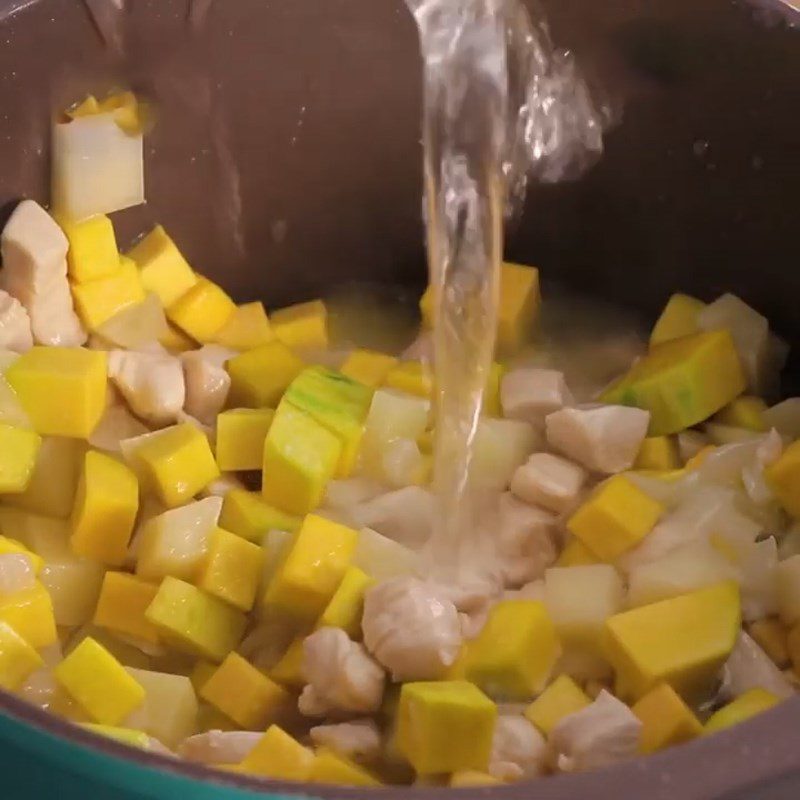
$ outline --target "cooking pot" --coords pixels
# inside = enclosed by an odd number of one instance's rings
[[[146,142],[148,204],[114,217],[122,246],[157,221],[165,224],[195,266],[241,299],[259,298],[275,306],[324,294],[334,285],[357,280],[418,290],[426,282],[421,219],[420,78],[416,33],[402,0],[197,0],[130,0],[121,27],[115,14],[93,18],[86,7],[101,11],[113,0],[0,0],[0,223],[21,196],[47,202],[49,125],[52,113],[88,93],[127,85],[154,99],[159,120]],[[651,319],[673,289],[709,298],[730,289],[768,316],[776,330],[800,351],[798,201],[800,194],[800,28],[787,0],[759,6],[722,0],[624,0],[603,4],[588,0],[545,2],[557,42],[573,49],[617,118],[602,160],[576,183],[531,188],[524,213],[509,232],[507,256],[540,267],[546,280],[624,304]],[[229,800],[254,796],[433,798],[455,791],[464,798],[711,800],[776,800],[800,796],[800,697],[715,737],[601,771],[499,788],[454,790],[397,788],[377,791],[262,782],[135,750],[105,741],[0,692],[0,797]],[[787,393],[800,372],[797,360],[788,370]]]

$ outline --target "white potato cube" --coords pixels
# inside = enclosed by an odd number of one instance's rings
[[[435,500],[432,492],[418,486],[411,486],[383,494],[349,510],[349,515],[355,527],[372,529],[385,536],[406,546],[416,548],[428,540],[432,530],[435,507]]]
[[[160,300],[155,294],[148,293],[145,300],[132,306],[127,307],[105,322],[98,329],[99,336],[116,347],[139,350],[150,343],[158,341],[167,331],[167,323],[165,313]]]
[[[470,468],[470,481],[473,488],[503,490],[508,487],[516,470],[540,443],[540,437],[534,427],[523,421],[507,419],[483,418],[479,422],[474,441],[472,462]]]
[[[503,376],[501,383],[501,404],[504,417],[526,421],[538,427],[542,426],[545,416],[572,403],[573,399],[566,384],[564,374],[555,370],[538,368],[519,368],[511,370]]]
[[[529,457],[528,461],[516,470],[511,482],[511,490],[514,495],[528,503],[537,504],[556,513],[562,513],[572,508],[579,496],[587,477],[586,471],[578,465],[562,457],[547,453],[535,453]]]
[[[59,560],[46,562],[38,578],[50,594],[56,623],[61,626],[73,627],[89,622],[93,617],[105,572],[103,565],[86,559],[66,556]]]
[[[353,557],[353,564],[361,569],[376,580],[381,581],[396,577],[415,575],[420,567],[418,555],[411,549],[369,528],[365,527],[359,530],[358,538]]]

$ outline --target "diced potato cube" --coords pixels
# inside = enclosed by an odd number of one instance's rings
[[[0,688],[9,691],[16,691],[32,673],[43,665],[43,660],[36,650],[6,622],[0,622]]]
[[[781,504],[793,517],[800,517],[800,438],[785,449],[781,456],[764,470],[765,478]]]
[[[17,394],[36,431],[40,434],[85,439],[91,434],[103,414],[106,404],[107,362],[105,353],[81,348],[36,346],[16,360],[6,372],[6,378]]]
[[[71,554],[69,546],[69,525],[67,521],[34,514],[16,509],[0,506],[0,530],[11,539],[16,539],[42,558],[49,561],[60,560],[63,556]]]
[[[708,734],[715,733],[743,722],[756,715],[768,710],[779,703],[779,698],[770,692],[761,688],[753,688],[744,693],[714,713],[705,723],[703,733]]]
[[[327,317],[327,310],[324,303],[320,300],[315,300],[279,309],[271,314],[272,329],[276,337],[286,345],[294,349],[315,348],[327,348],[328,344]]]
[[[279,341],[272,341],[268,343],[238,355],[228,361],[226,366],[231,379],[231,386],[228,401],[230,405],[258,408],[276,405],[283,393],[289,385],[306,366],[286,345]]]
[[[72,292],[76,307],[83,323],[91,331],[96,331],[118,314],[128,308],[144,302],[146,295],[136,265],[128,258],[122,257],[116,271],[106,277],[72,286]]]
[[[171,322],[198,342],[209,343],[215,340],[215,336],[227,322],[236,310],[236,305],[220,286],[204,278],[198,278],[197,282],[184,294],[167,307],[167,316]]]
[[[570,567],[595,564],[599,563],[599,559],[577,538],[572,538],[562,551],[556,563],[556,567]]]
[[[69,242],[69,249],[67,257],[69,276],[73,281],[79,284],[104,278],[116,272],[119,266],[119,254],[112,222],[108,216],[98,215],[81,222],[73,222],[63,219],[58,219],[60,226],[66,235]]]
[[[497,713],[496,705],[474,685],[464,681],[408,682],[401,688],[397,724],[397,746],[419,774],[447,773],[465,770],[486,771],[489,761]]]
[[[264,606],[276,608],[293,617],[303,621],[312,622],[317,619],[330,601],[343,578],[354,552],[358,536],[356,531],[325,518],[309,514],[296,534],[290,549],[267,587],[264,597]]]
[[[746,381],[741,362],[730,333],[726,330],[717,330],[684,337],[659,345],[633,366],[629,372],[609,387],[600,397],[603,402],[634,406],[648,410],[651,415],[649,433],[653,436],[675,433],[703,421],[728,404],[746,389]]]
[[[94,614],[93,624],[141,641],[154,644],[158,642],[158,629],[146,618],[145,613],[157,594],[158,586],[127,573],[110,571],[105,574]]]
[[[243,770],[265,777],[279,780],[308,781],[314,760],[314,754],[310,749],[302,745],[276,725],[271,725],[253,749],[241,763]]]
[[[363,767],[345,757],[325,748],[320,748],[314,757],[308,779],[312,782],[338,785],[376,787],[381,785],[379,780]]]
[[[55,622],[59,626],[72,627],[85,624],[91,620],[97,603],[105,570],[104,566],[94,561],[75,556],[71,554],[46,563],[38,577],[51,598]]]
[[[356,349],[346,358],[341,367],[341,373],[371,388],[376,388],[383,383],[388,373],[397,363],[397,358],[377,351],[362,349]]]
[[[273,340],[275,336],[263,305],[260,301],[239,305],[222,328],[216,334],[214,340],[221,345],[240,351],[247,351],[268,343]]]
[[[433,373],[427,364],[417,361],[405,361],[398,363],[389,370],[384,379],[384,385],[389,388],[424,398],[430,398],[433,390]]]
[[[602,560],[611,562],[638,543],[650,532],[665,509],[661,504],[640,489],[623,475],[615,475],[601,484],[567,521],[568,530]]]
[[[263,552],[261,548],[243,538],[221,528],[216,528],[211,534],[208,554],[197,581],[198,587],[244,611],[252,609],[255,600],[263,563]]]
[[[464,668],[466,678],[477,685],[491,697],[508,701],[522,701],[544,688],[560,652],[560,648],[553,623],[543,603],[524,600],[506,600],[498,603],[491,609],[487,620],[478,637],[469,643]]]
[[[741,612],[738,586],[732,582],[724,582],[717,585],[615,615],[607,621],[607,654],[617,673],[617,695],[639,699],[660,682],[667,682],[688,702],[693,702],[709,691],[720,668],[732,650],[740,629]]]
[[[204,684],[200,692],[201,697],[245,729],[250,730],[263,729],[285,713],[290,702],[290,695],[281,687],[236,653],[230,653],[215,672]]]
[[[236,489],[226,492],[218,525],[251,541],[259,541],[267,531],[275,529],[292,533],[298,529],[302,521],[300,517],[287,514],[267,504],[262,498],[260,493]]]
[[[147,235],[127,254],[139,267],[142,283],[146,291],[156,294],[165,308],[170,306],[193,287],[199,279],[162,226],[158,225]]]
[[[642,721],[640,744],[640,753],[647,754],[688,741],[701,735],[703,728],[696,716],[669,684],[663,683],[656,686],[639,699],[630,710]]]
[[[561,719],[590,705],[592,701],[568,675],[560,675],[528,706],[524,713],[528,720],[533,724],[545,735],[549,735]]]
[[[85,456],[84,467],[79,482],[72,519],[71,547],[76,554],[113,566],[121,566],[126,560],[129,542],[138,510],[139,498],[138,482],[135,475],[128,467],[111,457],[95,451],[88,451]]]
[[[641,445],[633,466],[637,470],[673,470],[681,467],[676,438],[667,436],[645,438]]]
[[[316,627],[334,627],[343,629],[351,639],[358,641],[361,637],[361,620],[363,612],[364,595],[367,589],[375,582],[372,578],[356,566],[349,566],[339,586],[317,622]]]
[[[800,554],[790,557],[780,562],[775,572],[775,577],[777,585],[778,607],[781,619],[787,625],[791,626],[800,621]]]
[[[768,407],[762,398],[755,396],[740,396],[733,401],[714,416],[714,423],[757,432],[763,432],[769,429],[763,415]]]
[[[653,347],[668,341],[697,333],[699,329],[697,319],[700,313],[707,305],[693,296],[677,293],[671,296],[656,323],[650,337],[650,346]]]
[[[217,416],[216,458],[220,471],[260,470],[262,466],[264,443],[275,412],[271,409],[252,409],[247,408],[226,410]]]
[[[41,583],[37,582],[33,587],[10,595],[0,596],[0,621],[8,624],[33,647],[38,650],[57,642],[57,635],[52,602],[49,594]]]
[[[306,682],[303,668],[305,635],[299,635],[292,641],[284,654],[269,672],[270,677],[279,684],[298,691],[302,689]]]
[[[262,495],[266,502],[291,514],[300,515],[307,513],[318,507],[322,500],[326,484],[334,475],[341,456],[341,444],[339,439],[310,416],[287,402],[282,402],[279,406],[265,441],[263,458]]]
[[[472,486],[489,489],[505,489],[510,483],[516,469],[521,466],[539,443],[539,434],[529,423],[518,420],[482,417],[479,422],[474,442],[471,475]]]
[[[246,616],[222,601],[183,581],[168,576],[162,582],[154,599],[146,611],[145,617],[158,628],[161,639],[192,655],[218,662],[222,661],[238,644],[246,626]]]
[[[107,725],[118,725],[145,700],[145,690],[106,649],[90,637],[86,637],[53,671],[54,676],[95,722]]]

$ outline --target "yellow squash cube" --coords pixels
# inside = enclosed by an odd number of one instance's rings
[[[497,603],[491,610],[487,620],[478,637],[468,644],[464,676],[492,697],[509,701],[521,701],[542,690],[561,651],[554,625],[543,603],[525,600],[507,600]]]
[[[0,534],[0,556],[9,554],[22,555],[28,559],[36,575],[39,575],[44,565],[44,559],[36,553],[29,549],[22,543]]]
[[[197,343],[172,324],[168,323],[165,330],[158,338],[159,343],[171,353],[181,353],[196,349]]]
[[[121,566],[126,560],[129,542],[137,515],[139,502],[139,487],[135,474],[120,461],[96,451],[88,451],[85,457],[84,467],[78,486],[72,520],[71,547],[76,554],[113,566]]]
[[[275,529],[294,533],[302,524],[302,517],[287,514],[267,504],[262,498],[261,493],[237,489],[232,489],[226,493],[218,525],[251,541],[258,542],[267,531]]]
[[[246,627],[246,617],[242,613],[215,597],[183,581],[168,576],[162,582],[155,597],[146,611],[145,618],[157,627],[161,639],[192,655],[218,662],[222,661],[239,643]]]
[[[430,398],[433,390],[433,375],[431,369],[424,363],[417,361],[405,361],[399,363],[388,371],[384,380],[385,386],[423,398]]]
[[[768,427],[764,418],[764,413],[767,409],[767,405],[762,398],[755,396],[740,396],[715,415],[714,422],[738,428],[759,432],[764,432]]]
[[[23,493],[29,485],[32,478],[41,444],[41,437],[32,431],[3,424],[0,424],[0,493]]]
[[[107,361],[105,352],[77,348],[36,346],[16,360],[6,372],[6,378],[18,397],[38,434],[86,439],[94,430],[106,407]]]
[[[561,719],[570,714],[577,712],[590,705],[592,701],[574,681],[567,675],[559,675],[527,708],[524,713],[528,720],[544,734],[548,736]]]
[[[75,283],[80,284],[108,277],[117,271],[119,264],[119,255],[113,225],[109,217],[102,215],[98,215],[81,222],[75,222],[59,219],[59,223],[69,242],[67,258],[69,276]]]
[[[184,504],[219,476],[220,472],[206,436],[196,427],[189,423],[183,423],[163,430],[152,436],[145,437],[132,454],[132,462],[139,475],[144,487],[156,492],[164,504],[171,508]]]
[[[764,471],[767,482],[786,511],[794,517],[800,517],[800,438],[786,448],[778,460],[769,465]]]
[[[189,676],[195,691],[198,695],[209,678],[216,672],[218,665],[211,662],[201,660],[196,663]]]
[[[288,386],[305,367],[305,363],[280,341],[273,341],[233,357],[228,361],[226,367],[231,379],[231,386],[228,400],[230,405],[257,408],[275,406]]]
[[[216,528],[211,535],[210,546],[206,561],[197,581],[198,587],[244,611],[249,611],[254,604],[263,564],[263,552],[260,547],[235,534],[221,528]]]
[[[676,439],[668,436],[659,436],[644,438],[634,465],[634,469],[641,470],[676,470],[681,466]]]
[[[199,278],[196,284],[167,308],[167,315],[170,321],[195,340],[202,343],[208,343],[214,341],[215,336],[227,322],[236,310],[236,305],[221,287],[204,278]]]
[[[129,573],[109,571],[105,574],[93,619],[94,625],[152,644],[159,643],[158,628],[146,618],[145,613],[157,594],[158,586],[147,582]]]
[[[282,657],[269,672],[270,678],[282,685],[298,691],[302,689],[306,682],[303,670],[305,635],[298,635],[291,643]]]
[[[287,402],[281,402],[264,443],[262,485],[262,496],[266,502],[290,514],[301,515],[310,512],[321,503],[327,483],[333,478],[340,460],[342,448],[339,438],[310,416]]]
[[[343,374],[369,387],[376,388],[384,382],[387,374],[397,363],[397,358],[377,351],[362,349],[355,349],[344,361],[340,369]]]
[[[31,673],[43,666],[43,660],[34,648],[13,628],[5,622],[0,622],[0,688],[9,691],[16,691]]]
[[[314,761],[314,754],[310,749],[302,745],[276,725],[271,725],[249,754],[245,758],[240,765],[244,771],[278,780],[307,781]]]
[[[336,591],[317,622],[316,627],[333,627],[340,628],[346,632],[351,639],[357,640],[361,638],[361,620],[363,612],[364,596],[368,588],[374,583],[373,579],[357,567],[350,565]]]
[[[37,581],[33,587],[10,595],[0,595],[0,621],[9,625],[33,647],[38,650],[57,642],[57,634],[52,602],[49,594],[42,584]]]
[[[262,302],[252,302],[239,305],[222,328],[217,333],[214,340],[219,344],[232,349],[242,351],[250,350],[272,341],[275,336]]]
[[[150,749],[151,745],[151,737],[143,731],[135,730],[131,728],[127,728],[115,726],[101,725],[93,723],[80,723],[81,727],[88,731],[97,735],[106,737],[122,743],[130,747],[134,747],[146,750]]]
[[[688,741],[701,735],[703,728],[696,716],[669,684],[663,683],[653,688],[638,700],[631,709],[642,723],[640,739],[640,752],[647,754]]]
[[[310,782],[338,785],[353,786],[376,787],[381,785],[379,780],[367,770],[349,759],[326,748],[320,748],[315,755],[308,778]]]
[[[743,722],[752,717],[768,710],[780,702],[779,698],[770,692],[761,688],[754,688],[745,692],[734,700],[714,713],[706,722],[703,730],[704,734],[715,733]]]
[[[145,700],[145,690],[106,649],[91,637],[86,637],[52,672],[58,682],[93,720],[104,725],[118,725]]]
[[[146,295],[136,265],[129,259],[122,257],[117,270],[106,277],[88,282],[74,285],[71,289],[76,308],[85,326],[91,331],[96,331],[106,322],[125,309],[144,301]]]
[[[158,225],[147,235],[127,254],[137,265],[140,271],[142,283],[146,291],[156,294],[165,308],[169,307],[197,283],[198,278],[162,226]]]
[[[485,772],[481,772],[472,770],[463,770],[452,774],[448,785],[452,788],[461,788],[481,786],[485,786],[504,785],[502,781]]]
[[[567,529],[591,551],[604,561],[611,562],[641,541],[652,529],[664,510],[663,506],[622,475],[615,475],[601,484],[567,521]]]
[[[236,653],[230,653],[216,671],[204,684],[200,692],[201,698],[209,703],[246,730],[254,730],[263,729],[269,724],[285,714],[291,702],[291,696],[281,687]]]
[[[590,565],[600,563],[598,557],[590,550],[578,538],[572,538],[562,551],[556,563],[556,567],[566,567]]]
[[[651,333],[650,342],[651,347],[661,344],[668,341],[697,333],[699,329],[697,322],[698,315],[707,305],[695,297],[679,293],[671,296],[656,323]]]
[[[294,349],[315,348],[327,348],[328,344],[327,317],[327,310],[325,304],[320,300],[314,300],[280,309],[271,313],[271,321],[272,329],[276,337],[286,345]]]
[[[356,546],[358,535],[355,530],[322,517],[309,514],[296,534],[289,550],[266,589],[264,597],[264,605],[278,609],[301,621],[312,622],[318,618],[332,598],[344,576]]]
[[[397,722],[397,746],[419,774],[449,773],[464,770],[487,771],[497,715],[496,705],[474,685],[466,681],[408,682],[401,689]]]
[[[100,112],[100,107],[98,101],[93,95],[88,95],[85,99],[65,112],[66,116],[71,119],[75,119],[96,114]]]
[[[753,639],[767,654],[778,667],[783,668],[789,664],[788,631],[781,621],[775,618],[763,618],[750,624],[748,632]]]
[[[255,409],[246,408],[223,411],[217,418],[216,456],[218,465],[221,471],[260,470],[262,466],[264,443],[275,412],[271,409],[265,408]]]
[[[740,629],[741,612],[738,585],[732,582],[723,583],[617,614],[606,622],[608,657],[617,674],[617,695],[639,699],[660,682],[667,682],[688,702],[694,702],[710,689],[720,668],[732,650]]]
[[[657,346],[653,349],[601,395],[600,401],[644,408],[651,413],[649,435],[654,436],[675,433],[703,421],[727,405],[746,389],[746,381],[742,366],[730,332],[724,329],[682,337]]]

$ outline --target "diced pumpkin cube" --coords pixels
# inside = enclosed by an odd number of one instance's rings
[[[696,716],[669,684],[663,683],[656,686],[639,699],[630,710],[642,721],[640,740],[640,753],[647,754],[691,740],[702,733],[703,728]]]
[[[433,376],[429,366],[418,361],[404,361],[397,364],[388,371],[384,380],[384,386],[424,398],[430,398],[433,390]]]
[[[300,691],[306,683],[303,668],[305,635],[300,635],[293,640],[281,658],[269,672],[271,678],[282,685]]]
[[[303,515],[313,510],[321,503],[327,483],[333,478],[340,460],[342,447],[339,438],[309,415],[286,402],[280,403],[265,441],[263,457],[262,496],[266,502],[290,514]]]
[[[260,547],[235,534],[217,527],[211,534],[208,555],[197,581],[198,587],[244,611],[248,611],[253,607],[262,569],[263,552]]]
[[[162,226],[158,225],[147,235],[127,254],[139,267],[142,283],[146,291],[156,294],[165,308],[169,307],[197,283],[198,278]]]
[[[33,647],[38,650],[57,642],[57,635],[52,602],[49,594],[42,584],[37,581],[33,587],[10,595],[0,595],[0,621],[8,624]]]
[[[754,640],[767,654],[778,667],[782,668],[788,665],[790,661],[788,647],[788,632],[785,626],[777,618],[765,618],[754,621],[750,625],[748,631],[750,635]]]
[[[129,259],[123,256],[116,271],[106,277],[72,286],[72,292],[76,307],[85,326],[91,331],[97,331],[102,325],[125,309],[144,301],[146,296],[136,265]]]
[[[660,682],[667,682],[688,702],[694,702],[710,689],[720,668],[729,655],[739,634],[741,615],[738,585],[732,582],[724,582],[716,585],[615,615],[607,621],[607,654],[617,673],[617,695],[639,699]]]
[[[168,323],[165,329],[158,338],[160,344],[172,353],[183,353],[197,348],[197,343],[172,324]]]
[[[54,677],[69,693],[92,719],[99,723],[107,725],[118,725],[145,700],[145,690],[106,649],[91,637],[87,637],[60,663],[53,670]]]
[[[29,561],[36,575],[40,573],[44,565],[44,559],[36,553],[28,548],[22,543],[13,539],[0,534],[0,556],[12,554],[25,556]]]
[[[649,434],[653,436],[675,433],[699,423],[726,406],[746,389],[746,381],[742,366],[730,332],[723,329],[687,336],[658,345],[601,395],[601,402],[639,407],[648,410],[651,416]]]
[[[139,502],[139,487],[135,474],[126,466],[115,459],[96,451],[88,451],[85,456],[84,467],[79,481],[72,519],[71,547],[76,554],[113,566],[121,566],[126,560],[129,541],[137,515]]]
[[[199,695],[202,688],[210,677],[217,671],[218,665],[208,661],[201,660],[196,663],[189,676],[196,693]]]
[[[174,645],[184,652],[217,662],[221,661],[238,645],[246,626],[246,618],[242,613],[215,597],[183,581],[168,576],[162,582],[155,597],[146,611],[145,617],[158,628],[161,639]]]
[[[786,511],[794,517],[800,517],[800,438],[785,449],[782,455],[765,469],[764,472],[767,482]]]
[[[763,432],[768,429],[764,417],[764,413],[768,407],[762,398],[755,396],[739,396],[715,415],[714,422],[720,424],[757,432]]]
[[[387,374],[397,363],[397,358],[377,351],[362,349],[355,349],[344,361],[340,369],[343,374],[369,387],[376,388],[383,383]]]
[[[93,619],[94,625],[146,642],[154,644],[158,642],[158,629],[145,617],[145,612],[157,594],[158,586],[127,573],[110,571],[105,574]]]
[[[340,628],[346,632],[351,639],[357,640],[361,638],[361,619],[363,612],[364,595],[367,589],[375,582],[372,578],[356,566],[349,566],[346,571],[339,586],[317,622],[316,627],[333,627]]]
[[[676,439],[668,436],[658,436],[645,438],[638,452],[633,468],[639,470],[676,470],[681,466]]]
[[[697,333],[699,329],[697,318],[700,313],[707,305],[693,296],[677,293],[671,296],[656,323],[651,333],[650,342],[651,347],[661,344],[668,341]]]
[[[156,492],[164,504],[171,508],[185,503],[219,476],[220,472],[206,436],[196,427],[189,423],[183,423],[158,431],[155,435],[145,436],[132,453],[131,462],[139,475],[144,487]]]
[[[324,348],[328,347],[327,310],[325,304],[320,300],[314,300],[280,309],[271,313],[271,321],[272,329],[276,337],[286,345],[294,349],[313,348]]]
[[[357,531],[317,515],[309,514],[295,535],[289,550],[266,589],[264,599],[264,606],[276,608],[293,617],[303,621],[312,622],[317,619],[330,601],[343,578],[348,567],[358,539]]]
[[[264,443],[275,412],[271,409],[253,409],[245,408],[223,411],[217,418],[216,456],[218,465],[221,471],[260,470],[262,466]]]
[[[30,513],[17,509],[0,506],[0,529],[8,538],[17,540],[36,554],[49,561],[57,560],[70,552],[68,544],[69,534],[69,525],[67,521]]]
[[[599,563],[598,557],[590,550],[577,538],[572,538],[562,551],[556,563],[556,567],[569,567],[595,564]]]
[[[527,719],[539,729],[543,734],[548,735],[563,717],[576,712],[590,705],[592,701],[568,675],[560,675],[528,706],[524,713]]]
[[[33,476],[41,443],[41,437],[32,431],[3,424],[0,424],[0,493],[23,493],[28,486]]]
[[[419,774],[449,773],[464,770],[485,771],[488,766],[497,714],[496,705],[474,685],[465,681],[408,682],[401,688],[397,724],[397,746]]]
[[[209,343],[215,340],[215,336],[227,322],[236,310],[236,305],[223,289],[216,284],[204,278],[198,278],[197,282],[184,294],[167,307],[167,315],[170,321],[195,340],[202,343]]]
[[[9,691],[15,691],[28,677],[32,673],[43,665],[43,660],[34,648],[13,628],[5,622],[0,622],[0,688]]]
[[[231,379],[231,386],[228,400],[230,405],[259,408],[276,405],[284,391],[306,365],[286,345],[279,341],[273,341],[236,356],[228,361],[226,367]]]
[[[220,526],[237,534],[251,541],[259,541],[267,531],[275,529],[292,533],[298,529],[302,521],[301,517],[288,514],[264,502],[260,493],[237,489],[232,489],[226,493],[219,522]]]
[[[216,334],[214,340],[219,344],[232,349],[242,351],[250,350],[272,341],[275,336],[262,302],[252,302],[239,305],[222,328]]]
[[[59,217],[58,221],[69,242],[67,258],[69,277],[75,282],[80,284],[108,277],[119,269],[119,254],[112,222],[108,216],[98,215],[81,222],[73,222]]]
[[[151,737],[143,731],[117,726],[101,725],[93,723],[80,723],[81,727],[86,730],[97,735],[106,737],[122,743],[128,746],[146,750],[150,749],[151,743]]]
[[[305,781],[309,779],[315,756],[311,750],[298,742],[279,727],[273,723],[252,750],[241,763],[242,769],[247,772],[278,780]]]
[[[461,788],[483,786],[504,785],[502,781],[485,772],[470,770],[462,770],[452,774],[449,781],[450,788]]]
[[[245,729],[252,730],[262,729],[285,713],[290,702],[290,695],[281,687],[236,653],[230,653],[216,671],[204,684],[200,692],[201,697]]]
[[[763,713],[778,704],[779,698],[770,692],[761,688],[754,688],[745,692],[713,714],[705,723],[703,733],[708,734],[715,733],[743,722],[758,714]]]
[[[567,529],[590,550],[604,561],[613,561],[638,543],[651,531],[659,517],[665,510],[663,506],[622,475],[615,475],[601,484],[567,521]]]
[[[50,596],[53,608],[54,619],[58,626],[73,627],[86,624],[90,621],[94,612],[100,592],[105,569],[102,564],[74,555],[69,548],[68,540],[64,540],[64,547],[68,552],[64,555],[46,563],[39,576],[40,581]]]
[[[107,360],[104,352],[80,348],[36,346],[18,358],[7,370],[6,378],[17,395],[38,434],[86,439],[93,431],[106,408]]]
[[[326,748],[320,748],[314,757],[308,779],[312,782],[338,785],[374,787],[381,785],[379,780],[367,770],[349,759]]]
[[[560,652],[560,648],[555,627],[543,603],[524,600],[506,600],[498,603],[491,609],[487,620],[478,637],[469,643],[465,662],[465,677],[478,686],[491,697],[511,701],[524,700],[544,688]]]

